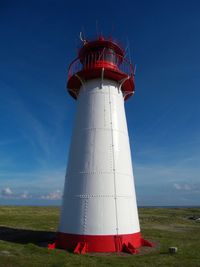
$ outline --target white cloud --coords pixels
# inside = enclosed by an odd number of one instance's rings
[[[181,185],[176,183],[173,184],[173,185],[175,189],[180,190],[182,189]]]
[[[9,199],[31,199],[52,200],[61,200],[62,198],[62,191],[58,189],[58,190],[50,192],[44,192],[44,190],[42,190],[39,192],[34,192],[30,193],[26,190],[20,192],[19,188],[14,190],[9,187],[6,187],[1,190],[0,191],[0,198]]]
[[[13,195],[13,191],[8,187],[5,188],[1,190],[1,195],[4,197],[12,197]]]
[[[28,199],[33,197],[27,192],[29,191],[25,191],[22,193],[17,193],[14,191],[10,189],[12,188],[8,187],[5,187],[7,188],[3,188],[1,191],[1,194],[0,194],[2,198],[17,199]]]
[[[173,186],[176,190],[183,191],[198,191],[198,186],[196,185],[192,185],[184,183],[186,184],[182,184],[174,183]]]
[[[33,197],[26,191],[25,191],[18,196],[20,199],[29,199]]]
[[[56,190],[55,192],[50,192],[52,193],[46,194],[41,196],[40,199],[53,200],[58,200],[62,199],[62,194],[60,190]]]

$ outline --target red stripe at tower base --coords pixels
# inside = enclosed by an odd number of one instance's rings
[[[80,254],[81,252],[81,247],[84,248],[84,252],[116,252],[125,251],[133,254],[138,253],[136,249],[144,245],[147,246],[153,246],[153,244],[147,241],[142,238],[140,232],[131,234],[113,235],[84,235],[70,234],[59,232],[57,234],[55,245],[56,248],[62,248],[67,250],[76,252],[76,254],[80,247]]]

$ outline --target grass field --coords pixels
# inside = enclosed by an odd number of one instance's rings
[[[148,253],[136,255],[122,254],[114,254],[110,255],[106,254],[98,254],[76,255],[67,252],[63,250],[48,250],[45,246],[46,243],[54,238],[59,218],[59,209],[55,207],[22,207],[0,206],[0,267],[35,267],[39,266],[44,267],[49,266],[53,267],[72,266],[123,266],[146,267],[168,266],[173,267],[200,267],[200,223],[192,220],[188,220],[188,217],[194,215],[200,216],[200,208],[140,208],[139,210],[141,229],[144,238],[154,242],[157,244],[156,248],[148,250]],[[175,254],[169,254],[167,249],[171,246],[177,246],[179,251]]]

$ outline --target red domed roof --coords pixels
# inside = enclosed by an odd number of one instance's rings
[[[99,40],[87,41],[86,40],[84,44],[79,51],[79,57],[81,57],[85,55],[87,53],[96,50],[94,49],[105,48],[112,49],[114,52],[122,57],[124,57],[125,52],[123,48],[120,47],[120,45],[110,39],[106,40],[103,36],[101,36],[97,39]]]

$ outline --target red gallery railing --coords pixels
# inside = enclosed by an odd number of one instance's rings
[[[125,74],[130,77],[134,77],[134,70],[132,64],[125,58],[120,55],[113,53],[105,51],[94,51],[96,52],[91,52],[81,58],[79,57],[74,60],[70,65],[68,71],[68,78],[69,80],[72,76],[81,71],[94,69],[106,67],[108,69],[119,72]]]

